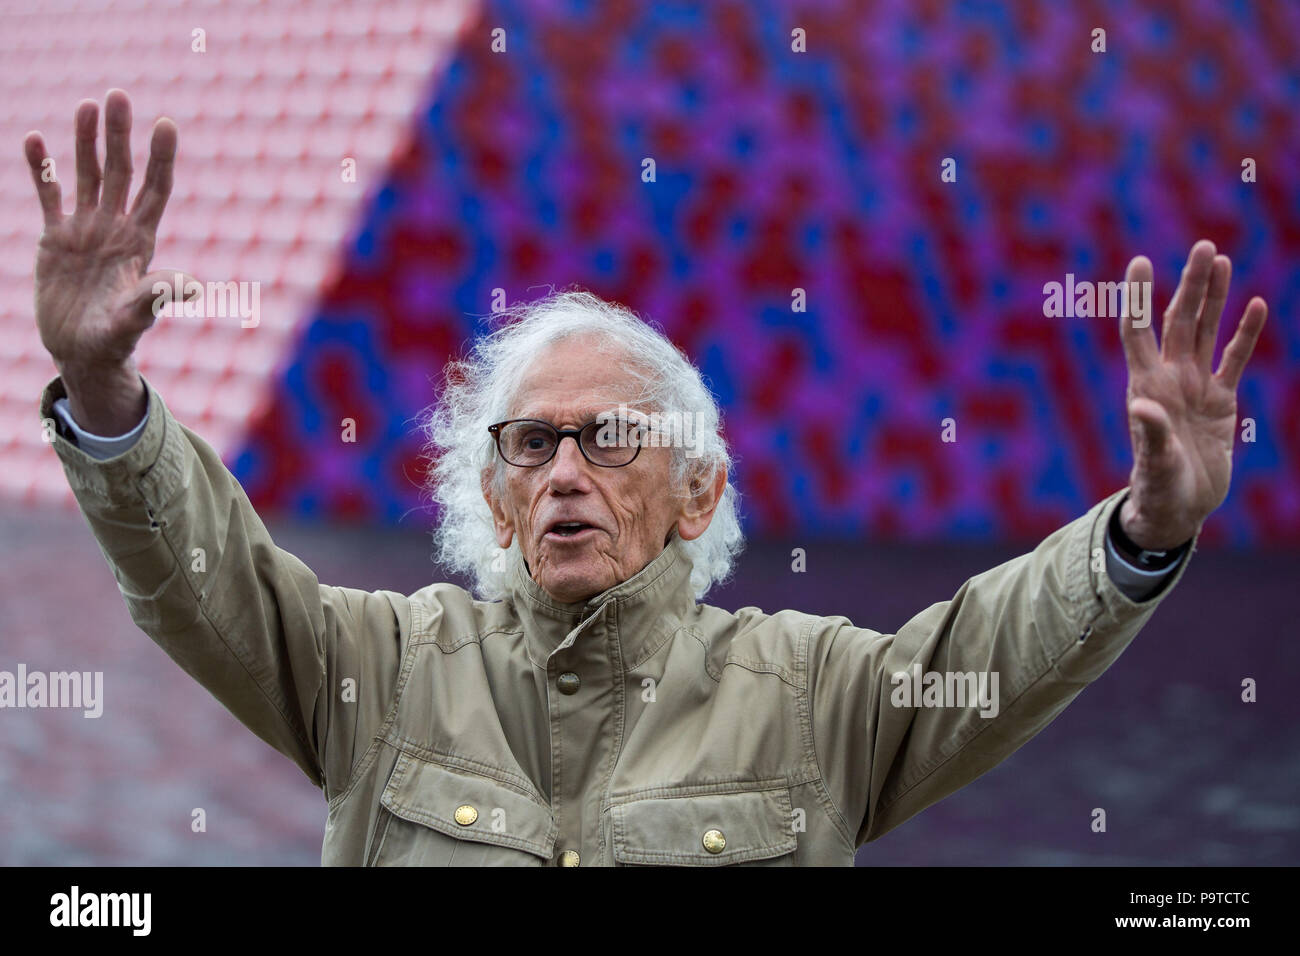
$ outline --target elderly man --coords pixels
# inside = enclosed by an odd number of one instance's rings
[[[77,207],[65,216],[58,184],[40,176],[46,147],[34,132],[24,144],[46,221],[36,261],[36,320],[60,375],[45,391],[40,414],[55,423],[54,447],[138,625],[254,732],[296,762],[328,799],[324,864],[850,864],[857,849],[994,766],[1047,724],[1125,649],[1185,567],[1203,520],[1227,496],[1235,422],[1235,390],[1266,318],[1263,300],[1252,299],[1215,372],[1210,369],[1231,266],[1206,240],[1194,245],[1157,342],[1145,316],[1121,319],[1135,460],[1130,482],[1021,557],[969,579],[951,600],[928,607],[892,635],[796,611],[724,610],[696,602],[729,571],[742,539],[717,408],[696,370],[664,337],[625,310],[577,292],[526,306],[459,365],[431,418],[441,559],[472,576],[479,596],[445,583],[407,595],[325,586],[295,557],[276,548],[239,486],[207,443],[178,423],[131,362],[134,345],[151,323],[153,239],[170,190],[177,131],[167,119],[156,123],[143,188],[128,213],[130,101],[114,90],[105,101],[106,155],[102,179],[96,155],[97,104],[84,101],[76,113]],[[1139,256],[1127,268],[1130,282],[1151,282],[1151,264]],[[197,546],[207,550],[206,571],[188,557]]]

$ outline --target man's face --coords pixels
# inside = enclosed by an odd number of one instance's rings
[[[576,441],[565,438],[549,463],[534,467],[518,467],[496,460],[504,476],[503,494],[498,498],[495,483],[485,481],[485,496],[492,507],[499,546],[506,549],[515,535],[534,581],[560,603],[578,603],[631,577],[661,553],[674,524],[683,538],[695,538],[706,528],[712,513],[712,500],[701,519],[699,504],[671,493],[670,472],[672,448],[646,446],[628,466],[611,468],[594,466],[583,457]],[[540,354],[519,389],[509,418],[539,418],[561,429],[576,429],[623,404],[637,410],[631,400],[637,387],[624,370],[622,359],[599,352],[590,338],[573,338],[554,344]],[[575,533],[556,526],[574,522],[584,526]]]

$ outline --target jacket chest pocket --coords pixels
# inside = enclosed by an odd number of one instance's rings
[[[611,806],[612,849],[616,864],[688,866],[712,866],[745,863],[757,865],[793,865],[797,842],[789,790],[780,789],[635,799]]]
[[[369,862],[376,866],[433,866],[456,865],[500,866],[545,865],[551,860],[558,831],[550,809],[530,796],[495,779],[432,763],[402,752],[379,800],[386,811],[377,827]]]

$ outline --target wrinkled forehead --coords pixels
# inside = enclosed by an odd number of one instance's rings
[[[644,373],[630,356],[584,339],[570,339],[553,344],[540,353],[519,378],[510,402],[509,418],[543,418],[558,425],[590,421],[602,413],[624,407],[635,410],[644,409]]]

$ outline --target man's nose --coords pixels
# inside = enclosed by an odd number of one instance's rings
[[[586,489],[589,477],[587,470],[588,464],[574,436],[566,436],[560,440],[551,464],[549,482],[552,492],[563,493]],[[573,439],[570,444],[569,438]]]

